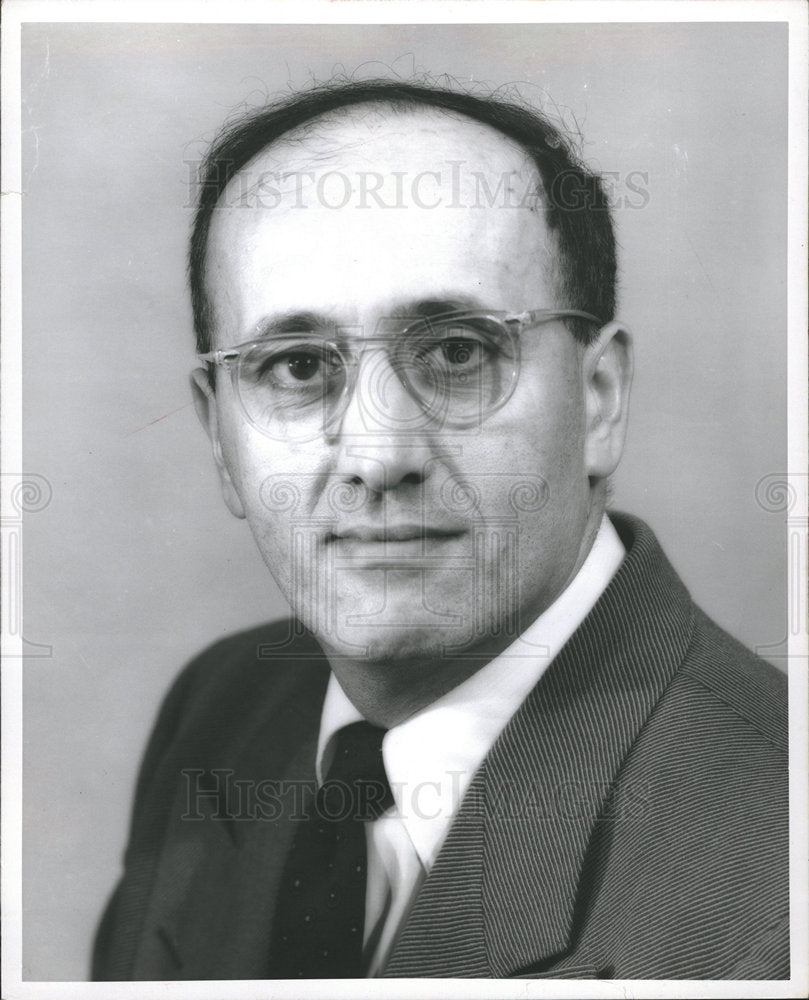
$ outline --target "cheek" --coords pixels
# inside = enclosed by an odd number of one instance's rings
[[[583,390],[575,350],[560,348],[554,342],[551,358],[546,361],[546,370],[554,373],[553,378],[520,380],[513,419],[515,430],[514,440],[520,443],[527,459],[532,457],[546,470],[545,475],[563,481],[571,477],[575,479],[582,475],[584,466],[585,414]]]
[[[515,406],[514,411],[499,420],[496,426],[465,443],[463,450],[467,467],[500,471],[509,475],[521,473],[544,476],[549,482],[574,480],[582,476],[584,468],[585,423],[582,405],[576,400],[573,394],[559,393],[556,398],[531,401],[527,405]]]
[[[243,480],[241,492],[247,522],[258,549],[268,569],[283,592],[288,595],[293,591],[297,565],[311,561],[314,540],[310,519],[304,514],[310,505],[303,478],[289,473],[277,474],[270,467],[252,465]]]
[[[312,525],[312,515],[324,482],[322,459],[302,449],[294,449],[264,436],[241,422],[233,421],[222,427],[223,456],[234,487],[242,503],[248,524],[262,554],[273,574],[289,575],[290,556]]]
[[[584,458],[584,414],[575,378],[564,378],[551,388],[531,393],[530,387],[519,387],[524,391],[512,400],[517,405],[505,415],[498,414],[496,433],[487,433],[467,442],[461,459],[462,471],[472,483],[480,483],[487,495],[483,517],[494,524],[508,522],[510,531],[516,529],[522,574],[529,566],[547,566],[551,555],[565,562],[559,549],[566,549],[589,515],[590,491]]]

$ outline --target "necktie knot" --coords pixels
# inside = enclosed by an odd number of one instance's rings
[[[393,804],[393,797],[385,769],[382,751],[382,742],[386,731],[362,721],[344,727],[337,732],[334,756],[326,780],[318,794],[318,810],[326,819],[370,821],[378,817]]]

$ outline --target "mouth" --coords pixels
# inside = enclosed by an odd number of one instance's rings
[[[327,547],[333,547],[336,554],[360,568],[413,568],[417,566],[434,565],[442,560],[442,549],[447,545],[458,540],[466,533],[462,528],[405,524],[394,525],[358,525],[337,529],[327,534],[325,540]]]
[[[357,541],[363,543],[385,544],[416,541],[427,541],[457,537],[463,532],[459,529],[455,528],[432,527],[423,525],[407,524],[398,525],[366,526],[361,525],[335,530],[327,535],[327,542]]]

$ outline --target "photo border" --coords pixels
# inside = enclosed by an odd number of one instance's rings
[[[801,1],[749,0],[743,2],[668,0],[609,3],[553,0],[539,4],[524,0],[473,0],[463,3],[345,0],[286,4],[232,0],[225,2],[168,2],[7,0],[3,8],[2,49],[2,186],[2,426],[3,608],[17,607],[19,580],[13,556],[22,539],[20,491],[28,488],[22,449],[21,108],[20,32],[22,24],[40,22],[327,23],[331,24],[442,23],[741,21],[788,21],[790,62],[788,222],[789,242],[788,338],[789,462],[785,486],[792,501],[786,519],[791,578],[798,590],[790,601],[789,662],[791,841],[792,979],[782,982],[696,981],[430,980],[429,994],[444,997],[684,997],[799,996],[807,993],[807,693],[806,577],[807,557],[807,399],[805,234],[807,230],[807,8]],[[3,995],[8,1000],[94,998],[186,997],[191,998],[322,997],[326,991],[319,981],[280,983],[260,981],[145,983],[36,982],[22,980],[21,875],[22,830],[22,679],[24,640],[12,617],[3,618],[3,667],[2,901],[4,914]],[[330,981],[329,997],[419,997],[425,995],[425,980]]]

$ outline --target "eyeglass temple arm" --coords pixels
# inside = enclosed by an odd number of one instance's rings
[[[238,357],[240,352],[237,350],[223,350],[220,349],[202,354],[197,354],[197,359],[202,362],[217,365],[221,364],[228,360]]]
[[[541,309],[537,310],[528,310],[521,313],[511,315],[506,318],[506,322],[515,323],[522,329],[528,329],[539,324],[556,319],[576,318],[585,320],[593,323],[600,327],[604,325],[602,320],[592,314],[577,310],[558,310]]]

